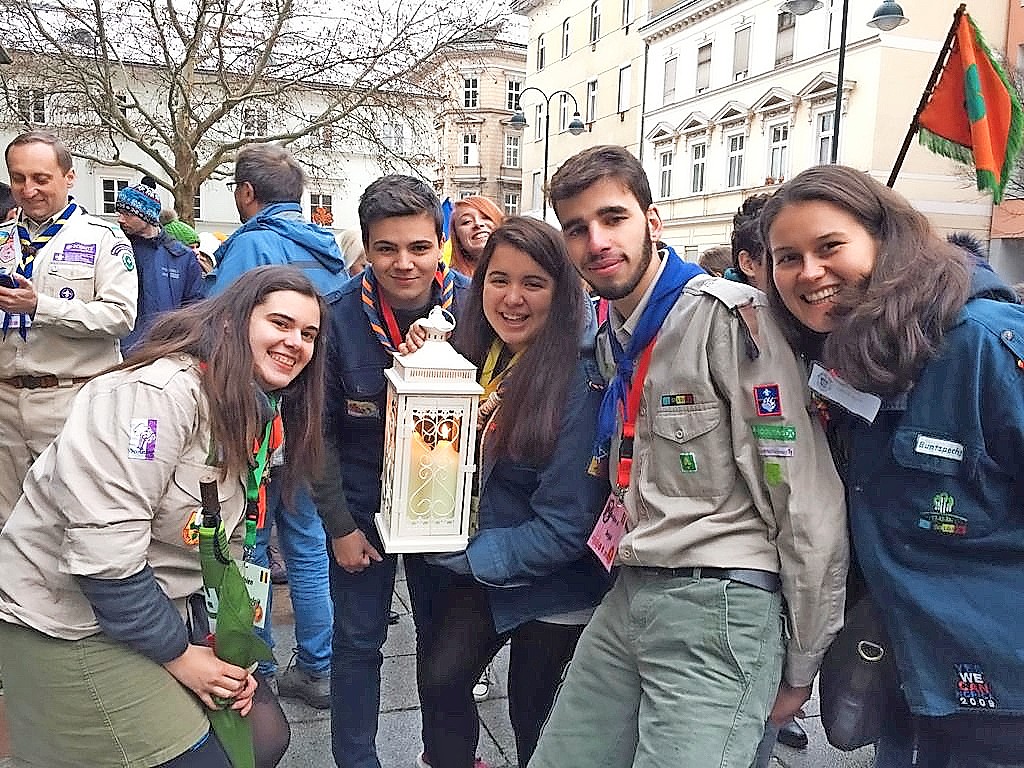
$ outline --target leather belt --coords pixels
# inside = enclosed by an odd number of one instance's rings
[[[730,569],[706,567],[687,567],[681,568],[647,567],[640,566],[636,569],[657,573],[669,577],[701,579],[705,578],[731,581],[772,593],[779,592],[781,584],[778,574],[771,572],[753,569]]]
[[[82,384],[88,381],[89,377],[60,378],[56,375],[49,374],[38,376],[18,376],[0,379],[0,383],[17,388],[22,389],[56,388],[63,384],[72,386]]]

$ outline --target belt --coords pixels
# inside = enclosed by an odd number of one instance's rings
[[[667,568],[663,567],[646,567],[640,566],[636,569],[671,577],[689,578],[698,579],[705,578],[731,581],[772,593],[779,592],[781,584],[778,574],[766,571],[751,569],[731,569],[704,567]]]
[[[89,377],[60,378],[56,375],[49,374],[38,376],[18,376],[0,379],[0,383],[20,389],[28,389],[32,390],[42,388],[55,388],[61,386],[76,385],[83,384],[89,380]]]

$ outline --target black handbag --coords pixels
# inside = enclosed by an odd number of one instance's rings
[[[896,669],[890,645],[876,608],[865,593],[846,613],[844,626],[827,651],[820,669],[819,692],[822,724],[830,744],[843,751],[851,751],[875,742],[879,739],[883,722],[890,710],[890,703],[899,692]]]

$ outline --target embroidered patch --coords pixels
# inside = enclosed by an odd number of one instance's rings
[[[695,398],[693,394],[687,393],[685,394],[677,394],[663,395],[661,398],[661,403],[662,407],[681,405],[691,405],[695,403]]]
[[[155,456],[158,423],[156,419],[132,419],[130,427],[128,454],[129,459],[153,461]]]
[[[775,487],[782,483],[783,479],[782,470],[782,466],[775,462],[766,462],[764,465],[764,478],[767,485],[771,487]]]
[[[933,511],[921,515],[917,527],[945,535],[962,536],[967,535],[967,519],[951,513],[955,505],[955,498],[948,493],[944,492],[933,496]]]
[[[95,264],[96,244],[76,243],[69,243],[64,246],[63,252],[54,254],[52,262],[77,263],[91,265]]]
[[[182,537],[183,543],[187,546],[197,546],[199,543],[199,536],[200,518],[202,511],[201,507],[191,514],[188,521],[182,530]]]
[[[754,388],[754,398],[758,417],[782,417],[782,410],[780,392],[780,387],[776,384],[762,384]]]
[[[915,446],[915,452],[921,454],[936,456],[949,459],[956,461],[963,461],[964,455],[964,446],[956,442],[937,438],[929,437],[925,435],[918,435]]]
[[[2,230],[0,233],[0,246],[7,242],[10,237],[10,231],[6,230]]]
[[[794,453],[793,447],[787,446],[765,445],[760,445],[758,448],[758,454],[763,457],[793,457]]]
[[[752,427],[754,437],[760,440],[771,440],[792,442],[798,439],[795,426],[784,424],[754,424]]]
[[[697,464],[695,456],[692,452],[687,452],[679,455],[681,470],[685,473],[697,472]]]
[[[994,709],[998,706],[995,697],[980,665],[971,663],[954,664],[957,675],[956,685],[959,707],[973,709]]]
[[[74,290],[69,287],[63,287],[59,292],[59,297],[62,299],[69,300],[74,298],[75,294]]]
[[[361,418],[380,417],[380,410],[376,403],[372,401],[368,401],[346,400],[346,408],[348,416],[356,418]]]
[[[134,253],[130,245],[126,243],[116,243],[112,249],[112,255],[121,259],[127,271],[131,272],[135,269]]]

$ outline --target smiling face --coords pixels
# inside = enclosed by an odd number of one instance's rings
[[[489,217],[474,208],[467,206],[460,206],[460,211],[455,224],[455,232],[460,244],[463,254],[473,261],[478,260],[491,233],[496,227],[495,222]]]
[[[662,224],[656,208],[642,209],[636,198],[623,183],[612,177],[601,179],[575,196],[558,202],[556,210],[571,259],[583,277],[601,297],[612,300],[623,315],[628,317],[657,273],[660,264],[652,258],[653,244],[661,234]]]
[[[16,202],[30,219],[39,222],[44,221],[65,208],[68,204],[69,189],[73,186],[75,175],[74,170],[63,171],[59,165],[55,149],[42,141],[11,146],[7,153],[7,164],[10,178],[12,194]]]
[[[505,243],[501,243],[496,246],[488,264],[482,294],[482,306],[485,317],[500,339],[514,352],[519,352],[534,340],[547,323],[555,288],[554,278],[525,252]]]
[[[440,245],[433,216],[424,212],[419,214],[383,218],[371,223],[368,229],[368,241],[366,245],[366,257],[372,269],[382,295],[391,306],[398,309],[419,309],[430,301],[432,284],[440,257]]]
[[[286,290],[269,293],[263,303],[255,307],[250,317],[249,338],[253,361],[255,381],[265,391],[273,391],[287,387],[311,360],[321,321],[319,305],[315,298],[293,291]]]
[[[835,328],[835,318],[830,314],[836,297],[842,293],[861,286],[870,276],[875,266],[878,250],[876,241],[857,219],[838,206],[824,201],[806,201],[785,205],[772,221],[769,235],[774,283],[782,301],[798,321],[813,331],[826,334]]]

